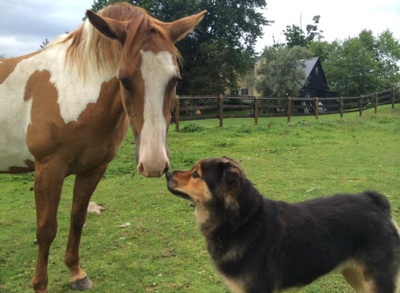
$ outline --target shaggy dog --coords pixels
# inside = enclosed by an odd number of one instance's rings
[[[340,272],[356,292],[390,293],[399,292],[400,252],[400,244],[399,231],[390,214],[390,204],[384,196],[375,192],[368,191],[358,194],[339,194],[328,197],[323,197],[293,204],[265,199],[245,176],[240,166],[232,158],[201,159],[191,170],[170,172],[166,175],[168,189],[174,194],[192,201],[196,207],[195,213],[198,225],[206,240],[208,251],[216,269],[232,292],[244,292],[261,293],[278,292],[286,288],[303,286],[334,270]]]

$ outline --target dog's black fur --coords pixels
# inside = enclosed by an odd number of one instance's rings
[[[347,280],[358,292],[393,293],[399,291],[400,253],[400,241],[398,229],[391,216],[389,203],[383,195],[370,191],[352,195],[344,194],[318,198],[294,204],[266,199],[257,191],[234,160],[225,158],[201,160],[191,171],[177,171],[167,174],[168,188],[173,193],[190,199],[196,204],[199,226],[206,240],[209,252],[216,268],[233,292],[277,292],[286,288],[304,286],[335,269],[343,273]],[[195,189],[209,195],[200,197],[187,188],[196,183]],[[189,172],[195,174],[190,178],[184,178]],[[180,183],[185,180],[185,185]]]

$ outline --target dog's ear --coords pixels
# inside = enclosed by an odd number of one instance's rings
[[[223,157],[221,161],[222,174],[221,179],[222,184],[225,188],[229,195],[236,197],[238,196],[244,179],[244,173],[238,162],[231,158]]]

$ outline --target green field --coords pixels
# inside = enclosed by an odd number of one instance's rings
[[[345,115],[343,119],[336,115],[325,115],[316,120],[312,117],[292,117],[292,122],[288,125],[285,118],[260,118],[258,125],[253,125],[253,119],[225,119],[223,128],[218,128],[218,119],[181,123],[181,132],[175,132],[173,124],[168,137],[172,169],[187,169],[203,157],[231,156],[241,163],[247,175],[264,196],[272,199],[293,202],[341,192],[352,193],[372,189],[386,194],[391,202],[394,218],[400,223],[400,108],[381,107],[376,115],[372,110],[364,112],[361,118],[355,113]],[[95,285],[90,292],[168,292],[219,293],[228,292],[214,271],[207,253],[203,239],[196,226],[192,207],[184,200],[170,194],[166,189],[165,178],[149,179],[137,175],[134,159],[134,144],[131,133],[124,142],[116,159],[111,163],[92,200],[103,205],[107,209],[100,215],[89,214],[84,230],[81,246],[82,265]],[[35,268],[37,247],[33,242],[35,238],[35,217],[33,190],[33,174],[16,176],[0,175],[0,293],[32,292],[30,281]],[[72,198],[73,176],[66,179],[60,204],[58,220],[59,224],[58,234],[52,246],[49,264],[49,292],[73,292],[68,289],[69,271],[63,263],[69,222],[69,212]],[[302,292],[352,292],[339,275],[330,275],[305,288]],[[132,224],[124,229],[118,227],[127,222]]]

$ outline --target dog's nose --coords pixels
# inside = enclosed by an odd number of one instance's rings
[[[165,173],[166,180],[169,181],[171,180],[172,176],[172,172],[169,172],[168,169]]]

